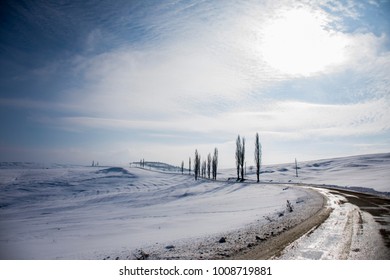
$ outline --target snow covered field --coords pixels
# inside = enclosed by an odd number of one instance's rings
[[[300,163],[299,178],[294,177],[295,171],[292,164],[265,167],[261,178],[264,183],[256,184],[251,181],[256,175],[248,173],[248,182],[238,183],[227,178],[234,177],[235,170],[222,170],[217,182],[204,179],[195,181],[193,176],[125,167],[101,167],[55,166],[48,168],[31,164],[2,164],[0,171],[0,259],[119,259],[143,257],[141,251],[149,254],[154,258],[212,258],[229,256],[227,246],[233,247],[232,239],[222,240],[225,236],[234,236],[236,245],[246,238],[244,232],[252,232],[253,242],[261,241],[269,235],[277,234],[289,228],[292,222],[298,223],[322,208],[322,195],[310,188],[299,186],[295,183],[312,184],[327,184],[359,187],[367,191],[390,192],[389,179],[390,154],[380,154],[304,163]],[[329,227],[340,224],[340,233],[332,232],[334,238],[338,234],[340,241],[347,224],[360,217],[372,231],[365,230],[365,234],[376,233],[375,238],[348,239],[346,243],[359,242],[368,248],[385,247],[378,233],[378,226],[371,215],[366,212],[356,212],[352,204],[346,202],[340,203],[344,198],[324,189],[322,194],[328,198],[328,206],[334,210],[328,220],[309,236],[305,235],[284,252],[281,258],[344,258],[336,249],[327,254],[321,246],[327,246],[325,235],[329,234]],[[352,245],[348,248],[357,254],[352,256],[348,252],[345,258],[374,258],[376,252],[362,256]],[[321,236],[322,244],[314,245],[312,238],[317,231]],[[288,199],[295,208],[290,214],[285,207]],[[342,214],[341,207],[351,209]],[[349,218],[350,211],[359,213]],[[280,181],[287,184],[274,184]],[[251,247],[249,242],[244,247]]]
[[[390,194],[390,154],[374,154],[327,159],[305,162],[298,162],[298,171],[299,177],[295,178],[295,163],[265,166],[264,172],[261,176],[264,181],[289,182],[289,181],[307,183],[331,185],[350,188],[360,191],[367,192],[375,191]]]

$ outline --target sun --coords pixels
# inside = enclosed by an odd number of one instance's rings
[[[344,50],[346,43],[340,33],[328,27],[321,18],[317,15],[305,9],[294,9],[282,13],[276,18],[267,22],[263,28],[263,33],[261,47],[260,51],[265,62],[271,67],[280,72],[291,75],[306,76],[310,76],[338,65],[342,63],[344,59]]]

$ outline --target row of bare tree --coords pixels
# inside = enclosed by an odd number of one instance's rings
[[[218,149],[216,148],[215,147],[213,156],[209,153],[206,159],[202,162],[201,161],[201,155],[197,152],[199,151],[195,150],[194,166],[194,170],[195,180],[196,180],[200,177],[208,178],[211,179],[211,174],[213,180],[216,180],[217,176],[218,158]],[[189,174],[191,171],[191,166],[189,169]],[[191,163],[191,159],[190,157],[189,163]]]
[[[245,154],[245,137],[241,138],[239,134],[236,140],[236,151],[235,155],[236,159],[237,177],[237,181],[244,181],[244,176]],[[255,153],[254,151],[255,163],[256,168],[257,182],[261,181],[260,180],[260,171],[262,156],[262,147],[259,139],[259,135],[260,134],[256,133],[255,144]],[[240,175],[241,172],[241,177]]]
[[[211,174],[214,181],[217,177],[218,157],[218,149],[215,147],[213,156],[209,153],[206,159],[202,163],[201,157],[196,148],[195,155],[193,164],[194,168],[193,172],[196,180],[200,177],[207,178],[211,179]],[[237,181],[244,181],[245,151],[245,137],[241,138],[239,134],[236,141],[236,153],[235,153],[237,173]],[[260,134],[256,133],[254,159],[256,168],[257,182],[261,181],[260,180],[260,172],[262,157],[262,147],[259,139],[259,135]],[[191,175],[191,157],[189,157],[189,166],[188,171]],[[184,161],[182,161],[181,165],[181,169],[182,175],[184,172]]]
[[[217,176],[218,160],[218,149],[216,148],[215,147],[213,157],[210,152],[206,158],[202,163],[201,160],[201,156],[198,152],[196,148],[195,152],[195,156],[193,164],[194,168],[193,173],[194,171],[195,180],[196,180],[200,177],[207,178],[211,179],[211,175],[213,180],[216,180]],[[189,157],[189,164],[188,173],[190,176],[191,172],[191,163],[192,165],[191,157]],[[181,166],[181,171],[183,175],[184,173],[184,161],[182,161]]]

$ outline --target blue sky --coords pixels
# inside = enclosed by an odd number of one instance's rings
[[[205,156],[218,146],[221,166],[234,166],[235,140],[238,134],[246,138],[248,164],[252,163],[255,134],[259,133],[263,149],[263,163],[278,163],[350,155],[390,151],[390,1],[334,1],[330,0],[274,1],[43,1],[2,1],[0,13],[0,161],[26,161],[88,164],[94,160],[104,164],[122,164],[141,159],[162,161],[179,165],[183,159],[186,163],[196,148]]]

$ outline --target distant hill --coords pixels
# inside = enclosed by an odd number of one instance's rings
[[[144,167],[142,168],[148,169],[152,169],[161,171],[172,172],[181,172],[181,167],[177,166],[173,166],[173,165],[161,162],[147,161],[144,162]],[[134,162],[130,163],[131,166],[142,167],[140,163],[141,162]],[[184,169],[185,172],[188,172],[188,169]]]

